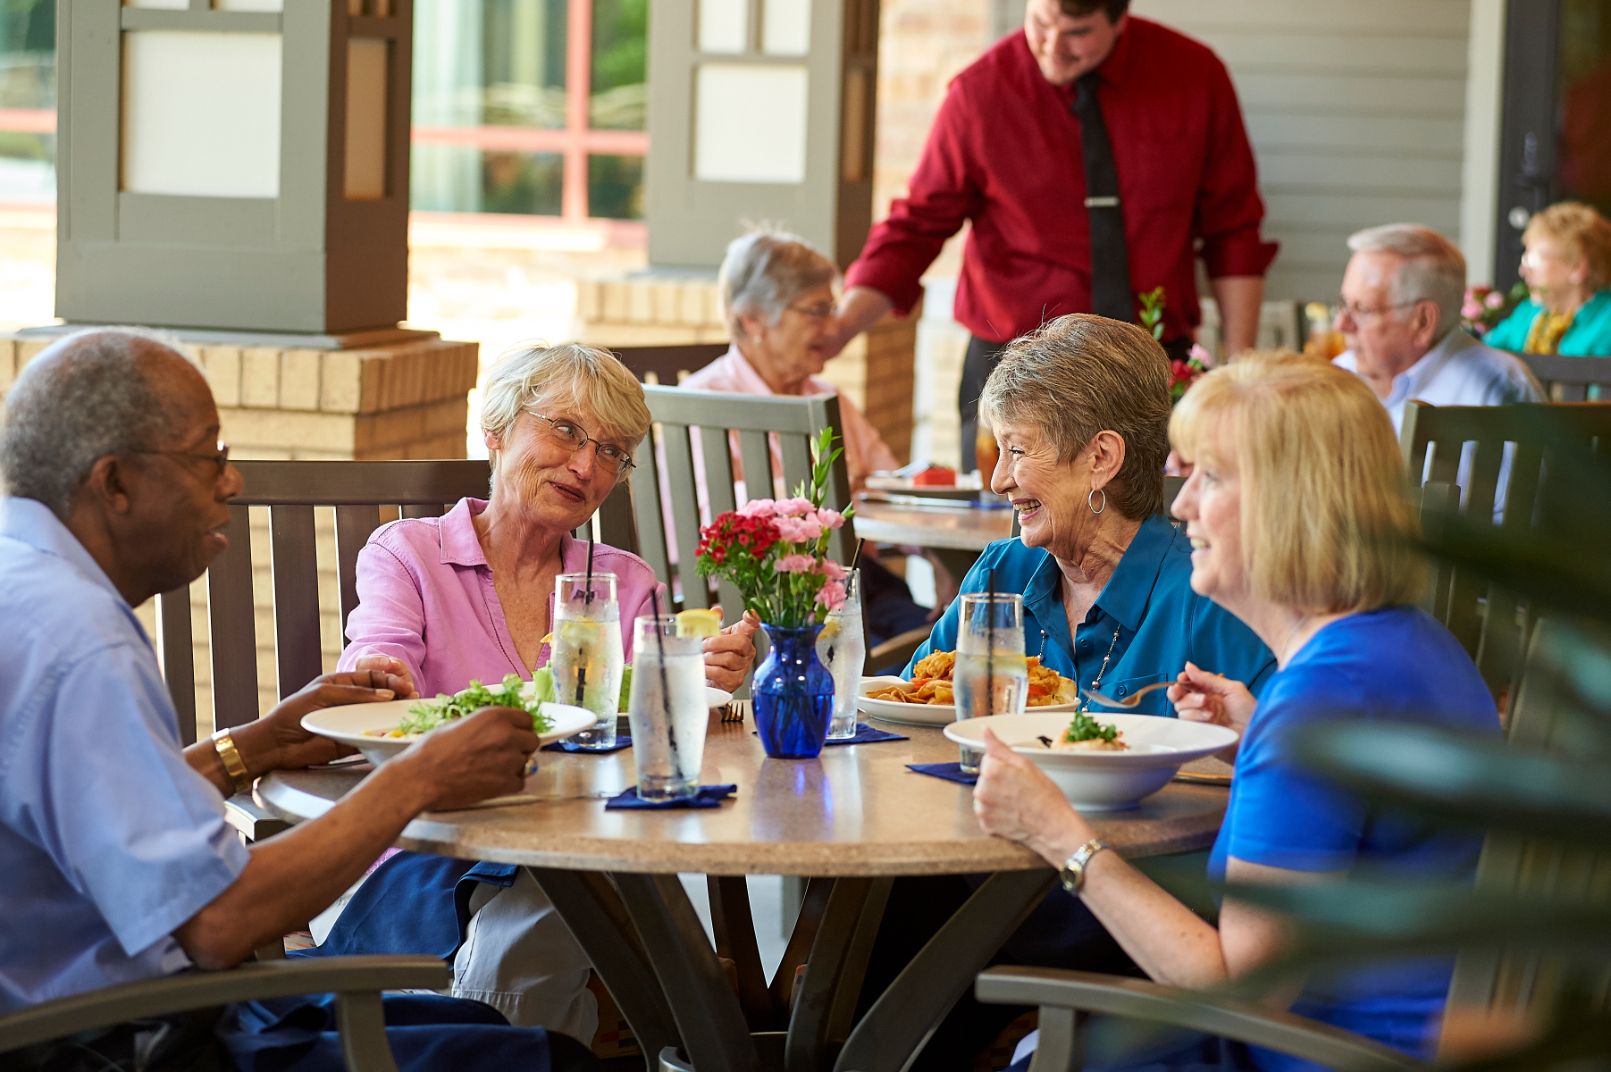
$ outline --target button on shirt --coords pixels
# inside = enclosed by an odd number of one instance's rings
[[[988,591],[992,568],[996,591],[1023,593],[1026,654],[1042,654],[1042,663],[1087,688],[1101,672],[1100,692],[1123,697],[1143,685],[1174,678],[1187,662],[1245,683],[1256,695],[1275,666],[1273,656],[1251,630],[1230,614],[1190,589],[1190,545],[1182,532],[1160,515],[1143,522],[1076,636],[1071,636],[1062,600],[1061,572],[1054,557],[1042,549],[1028,548],[1016,539],[991,543],[961,583],[961,592]],[[932,651],[955,651],[958,628],[958,601],[953,601],[902,674],[910,678],[914,663]],[[1145,696],[1133,713],[1173,715],[1164,689]],[[1111,647],[1106,672],[1100,668]]]
[[[167,975],[190,965],[172,933],[237,879],[249,855],[225,819],[222,797],[183,760],[176,716],[147,636],[116,588],[70,531],[44,505],[29,499],[0,498],[0,760],[0,988],[0,1012],[114,984]]]

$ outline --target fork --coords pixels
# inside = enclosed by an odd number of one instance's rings
[[[1130,709],[1136,707],[1142,698],[1149,693],[1158,689],[1166,688],[1176,682],[1172,680],[1149,684],[1136,690],[1127,697],[1119,698],[1111,697],[1088,688],[1081,688],[1080,692],[1089,701],[1107,707],[1122,709]]]

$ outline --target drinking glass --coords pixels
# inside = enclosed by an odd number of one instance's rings
[[[953,679],[957,719],[1023,713],[1026,707],[1028,675],[1023,628],[1023,604],[1021,595],[1006,593],[970,593],[960,596],[959,635]],[[965,773],[977,773],[982,751],[962,746],[959,764]]]
[[[576,747],[592,750],[607,750],[615,747],[619,694],[624,665],[615,574],[598,570],[590,575],[582,572],[560,574],[556,580],[552,646],[549,666],[554,676],[557,702],[584,707],[595,715],[595,725],[569,738]]]
[[[675,617],[642,616],[634,624],[634,665],[628,707],[639,795],[644,800],[683,800],[697,794],[709,711],[706,698],[702,637],[678,635]]]
[[[817,655],[832,676],[834,684],[834,704],[827,734],[827,740],[842,740],[852,738],[857,734],[857,694],[866,659],[866,649],[861,602],[860,570],[848,569],[845,580],[845,600],[839,608],[829,614],[817,641]]]

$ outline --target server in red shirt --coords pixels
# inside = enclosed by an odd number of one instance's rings
[[[840,345],[893,309],[904,316],[920,297],[920,278],[950,236],[971,221],[955,303],[955,316],[972,334],[960,390],[964,467],[972,468],[977,396],[1004,343],[1062,314],[1085,311],[1134,321],[1139,293],[1165,287],[1164,341],[1173,351],[1188,347],[1200,319],[1193,255],[1201,255],[1220,311],[1227,354],[1253,345],[1265,273],[1277,247],[1259,236],[1264,207],[1257,192],[1255,164],[1234,90],[1224,65],[1206,46],[1159,24],[1127,14],[1128,0],[1026,0],[1025,29],[1000,41],[952,81],[904,199],[897,199],[847,273],[837,330]]]

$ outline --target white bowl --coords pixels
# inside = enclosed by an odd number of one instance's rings
[[[906,683],[905,679],[891,675],[862,677],[858,689],[857,707],[860,711],[883,721],[912,726],[941,726],[956,722],[955,704],[938,705],[874,699],[866,695],[869,691],[887,686]],[[1034,713],[1071,712],[1079,707],[1078,701],[1068,703],[1040,706],[1033,709]]]
[[[395,700],[382,702],[337,706],[313,711],[302,719],[304,729],[355,748],[377,766],[401,752],[424,735],[401,737],[376,736],[365,731],[393,729],[417,700]],[[540,710],[550,720],[551,728],[538,736],[544,746],[589,728],[595,723],[595,716],[585,708],[555,703],[543,703]]]
[[[945,727],[944,735],[956,743],[983,750],[982,730],[985,726],[1016,752],[1032,759],[1059,787],[1070,802],[1085,810],[1114,810],[1135,807],[1140,800],[1166,786],[1182,764],[1216,752],[1234,743],[1239,735],[1228,727],[1158,716],[1102,713],[1092,715],[1100,724],[1117,726],[1130,748],[1126,751],[1051,751],[1037,739],[1042,736],[1055,738],[1068,726],[1070,715],[1038,713],[963,720]]]

